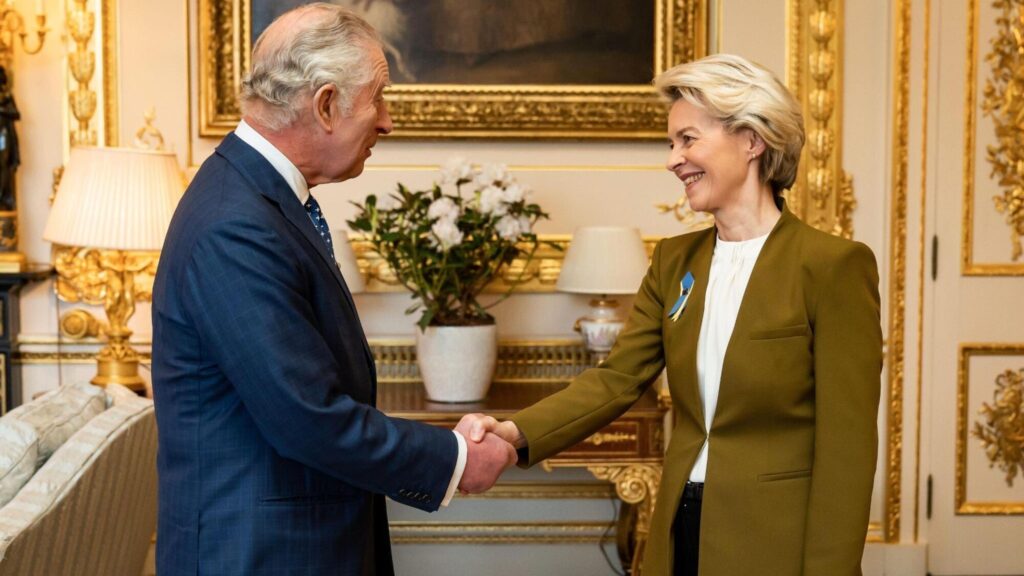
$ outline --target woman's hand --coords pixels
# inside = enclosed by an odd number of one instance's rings
[[[472,413],[464,416],[460,421],[455,430],[468,440],[477,443],[482,442],[487,432],[497,435],[517,449],[525,447],[526,442],[517,426],[511,421],[500,422],[491,416],[479,413]]]

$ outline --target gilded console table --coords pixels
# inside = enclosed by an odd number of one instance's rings
[[[546,469],[575,467],[585,468],[598,479],[609,481],[615,485],[617,497],[636,508],[632,548],[623,559],[626,566],[631,565],[631,573],[637,576],[650,524],[651,515],[661,476],[663,456],[663,418],[666,410],[659,406],[657,394],[652,388],[622,417],[577,445],[546,461],[541,465]],[[496,381],[484,402],[465,404],[448,404],[428,402],[420,382],[406,381],[382,381],[378,390],[378,407],[390,415],[451,428],[455,426],[465,413],[482,412],[500,419],[507,418],[520,409],[564,388],[568,381]],[[630,535],[619,531],[620,552]]]

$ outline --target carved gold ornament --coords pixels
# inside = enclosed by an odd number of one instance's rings
[[[985,422],[976,421],[971,434],[980,440],[990,464],[990,468],[998,467],[1006,473],[1005,481],[1011,487],[1019,472],[1024,476],[1024,368],[1017,371],[1007,369],[997,377],[992,404],[984,403],[979,411]]]
[[[842,168],[842,124],[843,0],[789,0],[790,53],[787,78],[789,86],[802,105],[807,137],[796,182],[786,197],[791,210],[816,228],[847,238],[853,238],[852,213],[856,207],[852,179]]]
[[[583,441],[583,443],[595,446],[601,446],[605,444],[611,444],[627,442],[634,442],[638,439],[636,434],[620,432],[603,432],[592,435]]]
[[[527,263],[525,259],[517,259],[500,271],[495,280],[484,289],[486,293],[506,293],[510,285],[516,285],[516,291],[520,293],[554,292],[566,250],[571,239],[571,235],[538,235],[541,243],[532,259]],[[399,282],[385,260],[376,253],[369,242],[364,239],[362,234],[352,233],[350,239],[359,270],[366,282],[366,292],[402,292],[406,290]],[[652,253],[657,239],[645,238],[644,243],[649,257]],[[525,243],[523,247],[530,249]]]
[[[637,576],[641,574],[641,562],[646,542],[648,537],[657,494],[660,484],[662,471],[660,466],[639,464],[629,465],[604,465],[588,466],[587,468],[596,479],[609,481],[615,485],[617,494],[622,501],[637,506],[637,516],[636,533],[637,545],[633,557],[631,574]]]
[[[92,383],[103,385],[113,382],[140,390],[145,386],[137,371],[140,355],[128,344],[132,331],[127,328],[127,322],[134,312],[136,301],[151,300],[153,282],[158,262],[158,253],[55,246],[53,256],[55,267],[58,275],[55,288],[59,297],[66,302],[83,302],[104,307],[109,323],[104,331],[108,338],[108,345],[101,350],[98,356],[98,372]]]
[[[389,108],[395,124],[394,137],[407,138],[468,137],[483,138],[632,138],[651,139],[664,137],[665,108],[650,85],[500,85],[398,84],[387,90]],[[242,75],[249,68],[252,36],[251,0],[198,0],[199,132],[201,137],[220,137],[234,129],[241,117],[237,96]],[[655,75],[676,64],[702,57],[706,52],[707,0],[636,0],[654,3],[654,52],[651,66]]]
[[[97,108],[97,95],[90,85],[95,72],[96,64],[95,52],[89,48],[95,28],[95,13],[88,8],[88,0],[74,0],[67,5],[67,28],[75,47],[68,55],[68,64],[70,73],[77,86],[68,94],[70,109],[77,123],[70,133],[71,145],[97,145],[97,133],[90,125]]]
[[[987,159],[992,167],[992,176],[997,179],[1002,194],[993,197],[996,210],[1005,215],[1005,221],[1011,227],[1012,260],[1017,261],[1023,253],[1021,239],[1024,234],[1024,0],[994,0],[992,6],[1002,12],[996,20],[998,31],[991,40],[991,50],[985,58],[990,65],[991,76],[985,84],[982,106],[983,113],[991,118],[998,144],[987,146]]]

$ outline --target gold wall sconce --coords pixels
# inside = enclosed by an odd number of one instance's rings
[[[14,0],[1,0],[0,5],[0,64],[7,68],[12,60],[17,38],[19,39],[22,48],[26,54],[34,55],[40,52],[44,44],[46,35],[49,30],[46,26],[46,18],[43,0],[35,0],[36,44],[34,48],[30,48],[28,38],[29,34],[24,16],[14,8]]]
[[[107,344],[97,356],[98,370],[91,382],[98,385],[117,383],[135,390],[144,390],[144,383],[138,373],[139,354],[128,344],[132,331],[126,326],[138,301],[151,300],[153,281],[163,240],[173,212],[185,188],[185,182],[173,152],[125,148],[73,147],[44,231],[44,239],[54,243],[53,256],[57,273],[56,292],[63,301],[103,305],[108,322],[102,331],[107,336]]]

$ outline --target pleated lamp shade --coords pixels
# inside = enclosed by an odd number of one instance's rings
[[[557,284],[558,291],[575,293],[608,295],[636,293],[647,270],[649,260],[639,231],[635,228],[617,227],[583,227],[576,230],[564,258]]]
[[[350,242],[346,231],[341,229],[334,229],[331,234],[336,260],[340,271],[350,292],[354,294],[365,291],[365,281],[358,268],[358,263]]]
[[[73,147],[44,230],[43,239],[60,245],[136,251],[159,251],[175,208],[184,191],[185,181],[172,152],[124,148]]]

